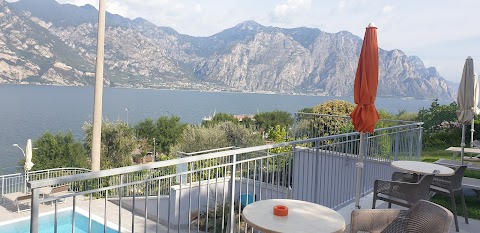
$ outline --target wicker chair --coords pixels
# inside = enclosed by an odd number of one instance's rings
[[[423,175],[420,180],[414,183],[409,180],[401,181],[397,181],[393,180],[389,181],[385,180],[375,180],[374,186],[373,197],[372,209],[375,209],[376,205],[376,199],[385,201],[389,203],[388,207],[391,208],[391,203],[398,205],[406,207],[411,207],[416,204],[419,200],[429,200],[430,196],[430,185],[433,179],[434,174],[429,174],[427,175]]]
[[[455,174],[452,176],[438,177],[434,177],[432,183],[430,187],[431,191],[449,196],[450,196],[452,209],[454,217],[456,230],[458,232],[459,230],[456,207],[455,196],[455,192],[460,192],[465,221],[468,225],[467,207],[466,207],[464,194],[462,188],[462,181],[464,173],[467,167],[465,164],[464,166],[452,167],[455,171]]]
[[[408,210],[388,209],[361,209],[352,211],[351,218],[350,233],[357,233],[358,231],[390,233],[394,233],[403,232],[408,233],[413,232],[442,233],[448,233],[453,220],[453,214],[447,209],[430,201],[421,200]]]

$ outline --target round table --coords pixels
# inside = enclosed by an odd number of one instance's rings
[[[254,202],[246,206],[243,210],[242,213],[243,220],[253,227],[254,229],[269,233],[286,232],[338,232],[342,232],[346,229],[345,220],[338,212],[324,206],[309,202],[287,199],[270,199]],[[277,216],[273,214],[273,207],[277,205],[284,205],[288,207],[288,216]]]
[[[429,174],[433,174],[436,169],[439,172],[434,175],[436,176],[450,176],[454,175],[454,170],[448,167],[441,165],[430,163],[415,161],[393,161],[392,163],[391,161],[391,166],[400,170],[412,173],[423,175]]]

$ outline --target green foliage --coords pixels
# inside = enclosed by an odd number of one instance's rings
[[[172,152],[176,152],[181,151],[186,153],[190,153],[199,151],[230,146],[224,133],[221,129],[214,127],[210,128],[206,127],[201,127],[192,125],[188,125],[185,129],[179,142],[172,150]]]
[[[226,113],[217,113],[219,114],[215,114],[215,116],[211,119],[213,120],[206,121],[202,121],[202,126],[208,127],[212,127],[222,122],[228,122],[239,123],[239,121],[238,119],[234,117],[234,115]]]
[[[181,123],[180,122],[180,118],[176,116],[169,117],[162,116],[157,120],[156,125],[157,143],[160,147],[162,152],[166,153],[170,153],[170,147],[177,143],[181,136],[186,125]]]
[[[268,132],[268,138],[271,140],[276,143],[285,142],[287,136],[287,132],[286,127],[283,127],[279,125],[275,126],[277,127],[270,128],[270,129]]]
[[[303,109],[299,110],[299,112],[308,113],[314,113],[314,112],[313,108],[307,107],[305,108],[301,108]]]
[[[136,133],[138,138],[141,139],[147,139],[147,141],[153,143],[153,138],[155,138],[156,134],[156,122],[152,119],[148,118],[144,120],[137,123],[134,127]]]
[[[400,110],[396,115],[395,119],[399,120],[408,121],[416,121],[418,118],[418,113],[412,112],[407,112],[404,110]]]
[[[469,218],[478,219],[480,219],[480,198],[476,197],[471,197],[467,196],[465,197],[465,201],[467,208],[467,214]],[[431,198],[431,201],[444,207],[452,211],[452,207],[451,202],[449,197],[445,195],[438,194]],[[459,216],[463,216],[464,210],[463,212],[463,207],[461,204],[457,204],[456,206],[456,210],[459,218],[462,218]],[[461,203],[460,195],[456,195],[455,200],[456,204],[457,203]],[[459,219],[459,222],[463,220]]]
[[[321,104],[317,105],[313,108],[313,112],[319,114],[327,114],[331,115],[348,116],[354,110],[355,106],[354,104],[347,101],[341,100],[330,100],[332,101],[327,101]]]
[[[425,131],[423,132],[427,133],[434,132],[436,126],[440,125],[444,121],[450,122],[448,121],[453,122],[457,121],[456,111],[458,107],[456,103],[454,102],[448,105],[439,105],[438,100],[434,100],[431,105],[429,109],[423,109],[419,111],[417,120],[425,123],[423,125]]]
[[[140,122],[135,126],[135,130],[139,139],[143,139],[147,141],[147,147],[153,152],[153,138],[155,138],[155,144],[159,146],[156,149],[166,154],[170,152],[170,148],[177,143],[181,136],[186,125],[180,122],[180,118],[176,116],[166,117],[168,116],[161,116],[155,121],[151,119],[146,119]]]
[[[428,148],[447,147],[453,145],[459,145],[461,137],[461,125],[457,121],[456,111],[458,107],[456,103],[452,103],[448,105],[440,105],[436,99],[432,103],[429,109],[423,109],[419,111],[417,120],[424,122],[423,126],[424,130],[424,134],[422,139],[424,148]],[[470,138],[469,134],[465,134],[468,138],[466,141]]]
[[[244,118],[243,118],[241,122],[240,120],[240,124],[244,125],[247,128],[255,128],[255,122],[252,118],[248,117]]]
[[[283,111],[276,110],[272,112],[265,112],[259,113],[254,116],[256,126],[259,131],[266,131],[271,128],[276,127],[278,124],[282,127],[288,127],[292,125],[294,120],[290,113]]]
[[[279,143],[287,141],[287,129],[284,125],[284,127],[278,125],[275,127],[270,129],[268,133],[268,138],[274,142],[275,143]],[[292,151],[292,146],[287,146],[285,147],[281,147],[273,148],[269,150],[272,153],[278,154],[286,152]]]
[[[332,116],[325,116],[317,117],[313,119],[305,119],[297,123],[297,132],[302,132],[306,135],[296,135],[299,137],[310,137],[308,138],[326,136],[345,133],[353,131],[353,126],[350,120],[342,116],[348,116],[354,109],[355,105],[349,102],[341,100],[334,100],[330,101],[327,101],[321,104],[317,105],[313,108],[313,112],[317,114],[334,115]]]
[[[462,129],[459,128],[450,130],[442,131],[438,131],[433,133],[425,134],[424,134],[422,139],[423,141],[423,147],[428,148],[433,148],[444,147],[446,148],[453,145],[459,145],[461,140],[461,130]]]
[[[33,147],[38,148],[33,153],[32,162],[35,164],[31,170],[40,170],[65,167],[74,167],[89,168],[88,155],[82,144],[82,143],[74,141],[71,131],[64,135],[60,132],[53,136],[48,130],[33,142]],[[23,166],[24,161],[20,161],[21,165]]]
[[[262,142],[260,134],[253,130],[242,125],[236,124],[232,122],[223,122],[211,127],[192,126],[192,125],[187,126],[183,133],[181,140],[172,150],[174,152],[180,151],[188,153],[231,146],[246,147],[258,145]]]
[[[261,145],[263,141],[261,137],[261,134],[254,130],[243,125],[236,124],[231,122],[224,122],[217,125],[216,127],[223,131],[227,140],[229,144],[239,147],[249,147],[254,146]]]
[[[102,122],[101,143],[101,169],[108,169],[127,166],[131,165],[132,161],[132,157],[131,157],[133,150],[137,147],[137,142],[133,128],[131,128],[124,122],[120,121],[114,122],[105,121]],[[92,132],[93,127],[91,123],[85,123],[83,127],[85,136],[85,146],[90,155],[91,152]]]

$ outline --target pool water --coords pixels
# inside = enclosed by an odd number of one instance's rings
[[[30,233],[30,219],[26,219],[4,225],[0,225],[0,232],[11,233]],[[72,232],[72,212],[74,212],[70,209],[65,211],[57,212],[57,232],[61,233],[64,232]],[[54,233],[54,213],[42,216],[39,219],[39,233]],[[89,223],[88,217],[76,212],[75,219],[75,233],[88,233],[88,229]],[[104,225],[92,219],[91,223],[93,233],[104,232]],[[108,227],[106,233],[117,233],[119,232]]]

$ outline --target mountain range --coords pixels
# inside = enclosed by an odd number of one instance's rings
[[[158,26],[142,18],[130,19],[114,14],[107,13],[105,44],[105,69],[104,86],[116,87],[194,89],[210,91],[230,91],[276,93],[294,93],[336,96],[353,96],[353,81],[362,44],[361,38],[349,32],[328,33],[318,29],[302,27],[289,29],[262,25],[254,21],[246,21],[208,37],[197,37],[181,34],[171,28]],[[53,0],[21,0],[11,3],[0,0],[0,83],[14,83],[44,85],[66,85],[85,86],[94,85],[98,10],[91,5],[79,6],[59,3]],[[408,56],[400,50],[384,50],[379,48],[379,79],[378,96],[407,98],[452,100],[456,92],[433,67],[425,67],[421,59],[415,56]]]

